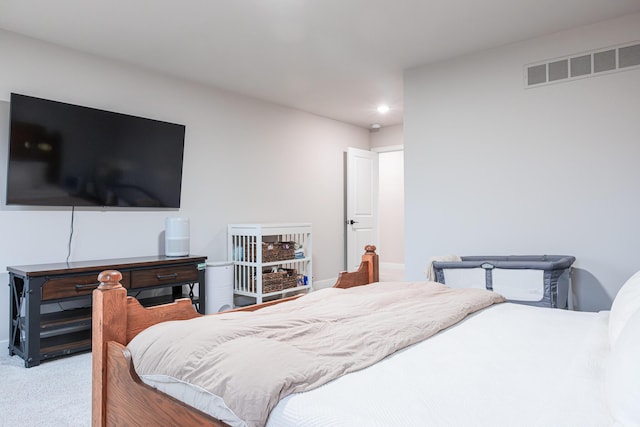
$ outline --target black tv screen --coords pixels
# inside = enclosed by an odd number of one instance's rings
[[[185,126],[166,122],[12,93],[10,107],[10,129],[6,205],[41,206],[101,206],[179,208],[180,204]]]

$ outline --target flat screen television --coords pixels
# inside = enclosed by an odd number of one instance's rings
[[[10,105],[10,131],[6,201],[7,205],[38,206],[99,206],[161,208],[180,208],[185,126],[156,120],[12,93]]]

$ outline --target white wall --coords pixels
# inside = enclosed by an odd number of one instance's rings
[[[382,127],[378,130],[370,131],[370,145],[372,149],[387,147],[395,147],[403,145],[403,124]]]
[[[209,256],[210,260],[226,260],[226,227],[229,222],[312,222],[314,232],[314,279],[319,280],[334,278],[344,267],[343,153],[348,146],[364,149],[370,147],[368,130],[298,111],[208,88],[141,69],[0,31],[0,101],[8,101],[11,92],[19,93],[184,124],[186,129],[182,206],[179,211],[125,211],[76,209],[71,260],[80,260],[152,255],[164,252],[160,240],[166,216],[179,215],[191,219],[191,253]],[[3,266],[65,261],[70,228],[71,209],[32,209],[5,207],[3,199],[0,209],[0,258],[3,283],[9,283]],[[1,326],[8,320],[8,286],[0,286],[0,320]],[[6,125],[0,131],[0,165],[6,169],[7,134]],[[4,199],[5,170],[0,172],[0,193]],[[8,339],[8,327],[0,327],[0,341]]]
[[[608,309],[618,289],[629,276],[640,268],[637,246],[640,239],[640,180],[639,155],[640,69],[632,70],[527,89],[523,87],[523,65],[530,63],[619,44],[640,40],[640,13],[479,53],[449,61],[409,70],[405,73],[404,100],[406,229],[405,254],[407,280],[419,279],[428,259],[434,255],[549,254],[567,254],[576,256],[574,280],[576,307],[582,310]]]

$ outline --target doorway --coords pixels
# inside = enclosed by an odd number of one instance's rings
[[[375,147],[370,150],[349,148],[346,154],[346,172],[345,205],[346,221],[345,262],[346,270],[354,271],[358,268],[364,245],[373,244],[377,246],[380,259],[380,268],[381,280],[403,280],[404,276],[404,154],[402,146]]]
[[[404,280],[404,154],[403,147],[395,147],[371,149],[378,152],[379,212],[378,236],[380,264],[380,281],[399,281]]]

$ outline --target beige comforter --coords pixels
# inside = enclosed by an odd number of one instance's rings
[[[467,315],[504,299],[499,294],[479,289],[451,289],[433,282],[385,282],[347,289],[322,289],[293,301],[252,312],[206,316],[186,321],[161,323],[143,331],[129,345],[137,372],[141,375],[167,375],[201,387],[214,394],[222,397],[229,408],[250,426],[261,426],[265,424],[270,411],[280,399],[292,393],[310,390],[344,374],[365,368],[400,349],[423,340],[463,319]]]

